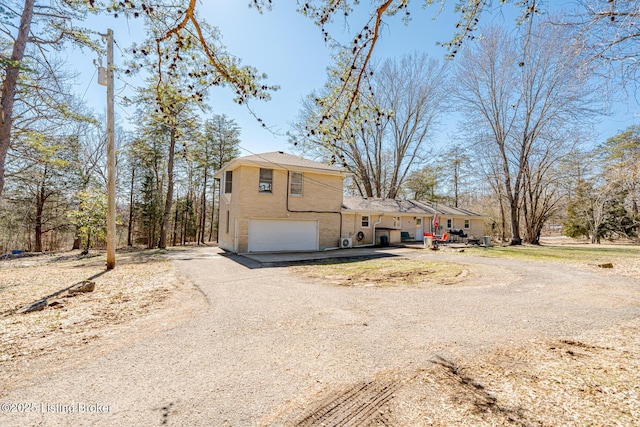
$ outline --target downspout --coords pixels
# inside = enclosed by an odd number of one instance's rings
[[[379,221],[373,224],[373,230],[372,241],[372,245],[374,245],[376,244],[375,239],[375,234],[376,226],[380,224],[382,221],[383,214],[382,213],[379,217]]]
[[[365,247],[371,247],[376,245],[375,240],[375,234],[376,226],[380,224],[382,222],[382,218],[384,214],[381,214],[380,213],[378,222],[374,223],[373,226],[372,239],[372,243],[370,244],[359,245],[357,246],[358,248]]]
[[[335,212],[337,211],[326,211],[304,210],[299,211],[297,210],[291,210],[289,207],[290,180],[290,170],[287,170],[287,177],[286,200],[286,206],[287,212],[294,213],[322,213],[339,214],[340,218],[339,230],[340,238],[342,238],[343,221],[342,211]],[[332,249],[331,247],[326,249]],[[334,248],[337,249],[339,248]]]

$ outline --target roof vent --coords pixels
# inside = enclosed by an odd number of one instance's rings
[[[283,154],[285,153],[282,151],[278,151],[278,153]]]

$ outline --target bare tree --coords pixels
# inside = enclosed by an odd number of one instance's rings
[[[625,84],[629,82],[638,83],[638,72],[640,68],[640,0],[580,0],[574,8],[568,12],[566,16],[561,19],[555,19],[554,21],[574,28],[579,34],[579,38],[583,40],[584,52],[590,60],[608,70],[607,75]]]
[[[579,44],[562,27],[530,22],[518,38],[498,28],[488,29],[479,44],[465,49],[458,65],[457,79],[458,85],[457,97],[467,118],[467,128],[479,146],[484,146],[485,161],[496,163],[490,168],[501,188],[498,193],[505,196],[508,203],[512,245],[521,244],[521,214],[525,213],[526,241],[537,244],[541,227],[555,204],[553,198],[551,172],[554,164],[576,144],[576,129],[585,126],[594,114],[595,92],[589,85],[590,72],[581,61]]]
[[[396,60],[388,59],[378,65],[367,79],[372,90],[370,96],[360,96],[347,125],[340,128],[342,114],[318,119],[323,110],[313,103],[313,94],[302,114],[302,119],[295,127],[297,132],[293,139],[299,142],[301,151],[314,151],[318,156],[334,162],[338,160],[354,174],[356,186],[361,194],[370,197],[396,198],[409,172],[417,166],[424,164],[428,141],[437,119],[445,110],[445,103],[447,95],[445,66],[424,54],[415,53]],[[329,80],[327,85],[330,92],[335,84],[341,84],[339,80]],[[322,121],[322,126],[316,130],[317,121]]]

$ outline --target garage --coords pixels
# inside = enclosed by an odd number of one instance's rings
[[[318,221],[290,220],[249,220],[248,237],[248,252],[293,251],[314,251],[318,250]]]

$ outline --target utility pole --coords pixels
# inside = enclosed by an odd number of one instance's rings
[[[107,118],[107,190],[108,196],[107,205],[107,259],[106,266],[107,270],[115,268],[116,236],[115,177],[114,117],[114,77],[113,54],[113,30],[109,29],[107,31]]]

